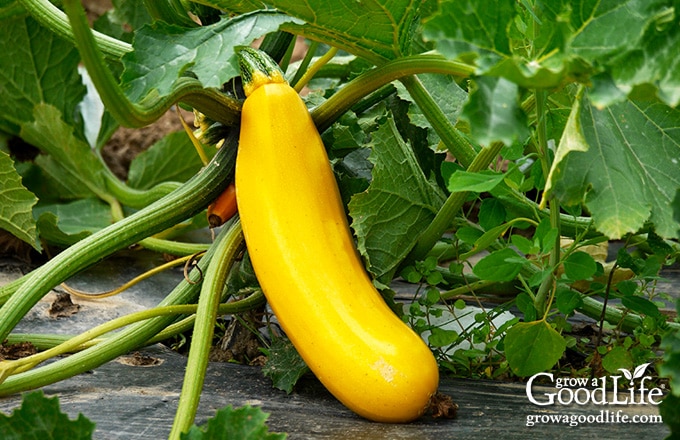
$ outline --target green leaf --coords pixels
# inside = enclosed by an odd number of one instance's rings
[[[34,209],[36,218],[38,218],[38,227],[41,237],[51,243],[66,246],[70,245],[111,224],[112,219],[110,206],[95,198],[77,200],[66,204],[59,204],[39,205]]]
[[[566,340],[544,320],[531,322],[520,322],[511,327],[507,332],[505,339],[505,351],[508,362],[512,370],[516,375],[524,377],[533,375],[539,372],[550,370],[562,356],[566,348]]]
[[[500,250],[495,251],[481,259],[473,268],[473,273],[481,279],[492,281],[511,281],[517,276],[523,267],[523,263],[520,256],[513,250],[509,248],[505,248]]]
[[[290,394],[299,378],[310,371],[308,367],[291,342],[285,338],[279,337],[273,339],[271,345],[267,350],[267,361],[263,368],[263,374],[271,379],[275,388],[285,391]]]
[[[46,398],[41,390],[23,395],[21,407],[14,410],[10,417],[0,413],[0,437],[4,440],[47,439],[91,440],[96,425],[79,413],[77,420],[70,420],[67,415],[60,411],[58,397]]]
[[[37,251],[41,248],[37,238],[36,225],[32,212],[32,208],[36,204],[37,200],[34,194],[27,190],[22,184],[22,180],[16,171],[12,160],[6,153],[0,150],[0,228],[10,232],[11,234],[32,245]]]
[[[557,289],[556,296],[555,304],[557,308],[560,312],[566,316],[571,315],[575,309],[582,306],[583,302],[581,295],[579,292],[566,288],[562,287]]]
[[[671,430],[671,435],[667,439],[671,440],[680,436],[680,397],[677,397],[669,393],[664,399],[659,406],[659,412],[662,417],[663,421]]]
[[[534,303],[533,299],[525,292],[520,292],[516,297],[515,303],[524,316],[525,321],[529,322],[535,320],[537,316],[537,312]]]
[[[41,103],[47,103],[55,106],[69,124],[73,124],[77,105],[86,93],[77,69],[79,61],[78,53],[74,46],[59,37],[54,33],[39,25],[30,16],[21,16],[10,20],[3,20],[0,29],[0,49],[3,53],[4,65],[0,72],[0,129],[16,135],[21,124],[34,119],[34,105]]]
[[[571,41],[570,48],[572,52],[593,64],[607,65],[613,84],[599,83],[595,85],[609,87],[613,85],[619,90],[612,90],[614,97],[627,95],[636,86],[651,85],[657,88],[659,97],[668,105],[675,106],[680,102],[680,73],[677,68],[676,49],[680,43],[680,28],[676,25],[677,17],[677,3],[674,8],[665,0],[630,0],[619,2],[600,2],[587,19],[583,26]],[[609,94],[596,90],[597,95],[608,98],[603,103],[607,104]]]
[[[649,316],[660,316],[660,312],[657,305],[645,298],[638,296],[628,295],[621,298],[622,305],[628,308],[637,313]]]
[[[201,427],[192,426],[188,432],[181,434],[180,438],[183,440],[282,440],[286,438],[286,434],[270,433],[266,425],[266,421],[269,415],[257,407],[246,406],[235,409],[230,405],[217,411],[214,417],[210,418],[205,425]]]
[[[530,240],[523,236],[514,234],[510,237],[511,239],[511,243],[521,252],[528,255],[531,254],[535,254],[539,252],[540,248]]]
[[[635,366],[630,352],[622,346],[616,346],[609,351],[602,359],[602,367],[610,373],[617,373],[620,368],[631,370]]]
[[[486,198],[481,203],[479,210],[479,224],[487,231],[502,224],[506,218],[506,211],[504,206],[500,200],[493,198]]]
[[[439,327],[435,327],[431,329],[431,333],[428,338],[428,343],[433,347],[444,347],[448,346],[452,344],[458,340],[459,336],[457,332],[453,330],[447,330]]]
[[[585,198],[586,205],[592,214],[595,227],[610,238],[618,238],[627,233],[638,231],[647,220],[653,222],[657,233],[664,237],[677,237],[679,224],[673,218],[672,202],[680,186],[680,175],[677,171],[680,163],[680,111],[655,101],[637,102],[628,100],[601,110],[593,108],[585,96],[580,103],[581,109],[578,123],[568,124],[558,149],[551,173],[551,190],[564,204],[571,205],[580,203]],[[575,149],[564,138],[581,139],[579,148]],[[581,129],[581,134],[572,132]]]
[[[387,2],[380,0],[363,0],[359,2],[352,0],[308,0],[301,3],[287,0],[271,0],[262,2],[252,1],[242,1],[237,3],[230,0],[210,0],[209,3],[222,9],[244,12],[263,7],[263,2],[291,16],[303,20],[307,23],[296,31],[312,39],[323,41],[346,50],[351,53],[367,58],[376,63],[408,53],[413,40],[412,36],[414,21],[418,18],[419,8],[423,2],[414,0],[398,0]]]
[[[225,17],[215,24],[189,29],[171,25],[158,21],[152,25],[141,28],[135,35],[134,50],[126,54],[122,59],[125,68],[121,80],[125,92],[133,102],[137,102],[153,91],[161,96],[169,95],[179,78],[189,75],[197,78],[204,87],[220,87],[229,80],[239,75],[238,64],[234,49],[239,46],[248,45],[266,33],[277,30],[281,24],[294,21],[294,19],[272,10],[230,18]]]
[[[369,270],[378,277],[388,272],[397,266],[407,254],[414,244],[419,234],[432,220],[443,203],[444,196],[435,184],[426,179],[412,151],[401,138],[392,118],[387,118],[387,122],[383,123],[373,135],[372,153],[369,159],[374,163],[372,182],[366,191],[355,195],[349,203],[349,211],[353,220],[352,225],[358,240],[358,248],[362,255],[367,258]]]
[[[148,189],[161,182],[171,181],[184,182],[197,173],[202,167],[202,163],[188,135],[183,130],[169,134],[135,157],[131,163],[128,175],[128,185],[137,189]]]
[[[597,270],[597,265],[592,256],[585,252],[579,251],[570,254],[564,262],[564,267],[565,275],[571,280],[586,280],[593,276]]]
[[[502,59],[510,55],[510,43],[506,29],[514,14],[516,3],[512,0],[505,0],[490,2],[479,2],[472,0],[444,0],[439,3],[439,11],[426,22],[424,33],[425,37],[436,42],[436,46],[439,52],[451,58],[462,58],[476,63],[482,73],[497,64]]]
[[[447,185],[450,192],[460,192],[467,191],[480,193],[490,191],[503,181],[505,175],[488,170],[477,172],[457,171],[452,174]]]
[[[516,6],[516,2],[509,0],[490,2],[480,2],[472,0],[442,0],[439,5],[439,11],[427,20],[424,26],[424,37],[434,43],[438,51],[447,57],[460,59],[477,66],[477,74],[502,77],[520,86],[549,88],[559,85],[571,68],[570,60],[559,50],[570,32],[564,21],[565,14],[561,10],[557,13],[548,9],[552,4],[539,3],[545,7],[546,14],[541,18],[543,25],[535,27],[533,11],[527,11]],[[512,44],[512,40],[532,40],[528,45]],[[531,52],[527,52],[527,47],[531,47]],[[518,11],[525,14],[518,16]],[[518,23],[523,29],[518,30]]]
[[[507,145],[511,145],[516,140],[523,140],[528,134],[526,126],[526,116],[521,109],[518,102],[519,87],[505,78],[487,77],[476,78],[473,83],[472,92],[460,118],[469,122],[472,137],[481,145],[488,145],[494,141],[500,141]]]
[[[103,177],[104,165],[92,151],[87,143],[74,135],[73,127],[64,121],[61,114],[57,108],[48,104],[36,104],[34,113],[35,119],[31,122],[23,124],[21,130],[21,137],[28,142],[36,146],[50,155],[41,157],[36,161],[46,173],[50,174],[55,180],[69,179],[78,188],[74,189],[80,194],[96,195],[100,197],[107,197],[108,193]]]

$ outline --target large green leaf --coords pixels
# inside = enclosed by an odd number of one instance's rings
[[[67,414],[61,413],[57,397],[45,398],[41,390],[24,395],[21,407],[14,410],[10,417],[0,413],[0,437],[4,440],[47,439],[91,440],[96,425],[81,414],[74,420],[70,420]]]
[[[486,77],[479,77],[474,82],[475,86],[463,111],[461,118],[469,122],[472,137],[482,145],[488,145],[494,141],[503,141],[507,146],[518,140],[522,142],[528,133],[526,125],[526,116],[523,112],[518,101],[518,85],[504,78]]]
[[[74,47],[48,30],[40,26],[29,16],[21,16],[10,20],[3,20],[0,26],[0,49],[3,55],[3,66],[0,71],[0,128],[12,134],[18,134],[20,124],[34,119],[33,110],[37,103],[49,103],[56,107],[68,123],[73,123],[76,106],[85,94],[85,88],[82,84],[77,69],[79,57]]]
[[[550,370],[558,361],[566,348],[566,340],[544,320],[531,322],[521,322],[516,324],[509,329],[505,338],[505,351],[508,362],[512,370],[516,375],[526,377],[544,371]]]
[[[439,6],[439,11],[428,20],[425,27],[425,36],[436,42],[437,48],[440,52],[453,58],[461,57],[476,64],[482,73],[511,55],[510,42],[507,33],[507,28],[515,13],[515,0],[503,0],[491,2],[480,2],[472,0],[442,0]]]
[[[358,238],[358,248],[367,260],[369,270],[377,277],[387,273],[402,261],[414,244],[419,234],[432,220],[443,203],[443,195],[439,189],[426,178],[419,166],[413,152],[400,136],[392,118],[388,118],[373,135],[372,153],[369,159],[374,165],[372,173],[373,179],[368,189],[364,192],[355,195],[349,203],[350,214],[353,219],[352,225]]]
[[[39,164],[44,171],[56,180],[66,179],[81,188],[77,190],[79,195],[96,195],[100,197],[107,197],[108,193],[103,177],[104,165],[96,156],[85,141],[75,136],[73,132],[73,127],[64,121],[60,112],[57,108],[48,104],[39,104],[35,106],[34,121],[21,125],[21,137],[28,142],[38,147],[50,156],[41,156]]]
[[[442,0],[439,11],[426,21],[424,33],[425,38],[434,42],[438,51],[450,58],[459,58],[476,65],[478,69],[477,73],[503,77],[518,84],[530,87],[551,87],[560,83],[566,74],[569,64],[560,51],[553,51],[556,44],[564,39],[563,24],[556,20],[554,23],[546,23],[534,33],[533,14],[525,11],[524,16],[518,14],[517,2],[512,0],[504,0],[493,2],[480,2],[472,0]],[[527,52],[527,47],[522,45],[513,45],[513,38],[531,38],[533,52]],[[522,30],[518,29],[518,23],[522,23]],[[542,35],[549,32],[547,36]]]
[[[677,25],[678,3],[670,0],[629,0],[613,2],[600,2],[576,34],[570,44],[570,51],[595,65],[604,65],[610,73],[616,86],[626,93],[630,92],[634,86],[649,84],[658,87],[660,99],[673,107],[680,102],[680,72],[678,68],[677,48],[680,43],[680,29]]]
[[[594,81],[600,106],[622,99],[638,86],[649,85],[658,89],[658,95],[666,103],[674,107],[680,100],[680,72],[676,48],[680,42],[680,28],[677,24],[678,4],[675,0],[579,1],[537,1],[533,10],[528,10],[523,6],[528,3],[505,0],[494,2],[479,2],[472,0],[443,0],[437,13],[426,22],[424,36],[435,43],[437,50],[448,57],[459,58],[472,62],[478,67],[478,74],[501,76],[522,86],[549,88],[571,79],[585,79],[599,72],[598,81]]]
[[[184,182],[197,173],[202,167],[202,163],[189,137],[184,131],[169,134],[135,157],[131,163],[128,176],[128,184],[132,187],[138,189],[148,189],[161,182],[170,181]]]
[[[12,233],[13,235],[30,244],[37,249],[40,247],[37,238],[35,221],[32,214],[32,207],[38,201],[36,197],[22,185],[21,177],[17,173],[14,167],[12,159],[4,152],[0,150],[0,228]]]
[[[98,199],[91,198],[78,200],[64,204],[54,204],[38,205],[35,209],[35,216],[38,220],[38,227],[41,238],[53,244],[69,246],[99,230],[108,226],[113,222],[110,206]]]
[[[135,34],[134,49],[123,57],[125,69],[121,78],[126,93],[131,100],[138,101],[153,91],[162,96],[170,94],[178,79],[186,75],[196,77],[204,87],[220,87],[229,80],[239,75],[238,63],[234,49],[239,46],[248,45],[264,34],[277,30],[282,23],[295,21],[294,19],[278,12],[269,10],[240,16],[233,18],[224,18],[215,24],[191,29],[169,25],[163,22],[156,22],[152,25],[143,27]]]
[[[256,8],[261,8],[265,4],[306,22],[298,31],[308,37],[340,47],[356,55],[362,56],[376,63],[395,58],[408,52],[412,41],[414,25],[423,1],[409,0],[364,0],[360,1],[350,0],[311,0],[300,2],[285,0],[251,1],[211,0],[207,2],[219,8],[239,12],[251,11]]]
[[[580,107],[580,111],[573,113],[560,141],[547,188],[566,204],[578,204],[584,199],[597,229],[611,238],[618,238],[627,233],[637,231],[647,221],[653,222],[658,234],[665,237],[677,237],[680,226],[673,217],[672,203],[680,185],[680,112],[656,101],[639,102],[628,100],[600,110],[592,106],[586,95],[574,105]]]

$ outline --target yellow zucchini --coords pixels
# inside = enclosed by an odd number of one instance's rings
[[[255,82],[248,81],[249,75],[244,75],[247,97],[243,105],[239,146],[236,162],[236,187],[238,207],[248,251],[257,277],[267,299],[285,332],[312,371],[330,392],[347,407],[367,419],[383,422],[406,422],[419,418],[438,388],[438,366],[429,348],[411,329],[392,312],[372,283],[356,250],[337,186],[323,143],[304,103],[279,73],[271,80],[263,79],[259,66]],[[241,56],[242,64],[248,63],[247,57],[264,57],[248,48]]]

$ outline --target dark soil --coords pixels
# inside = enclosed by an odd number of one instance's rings
[[[4,343],[0,345],[0,361],[9,360],[15,360],[32,355],[37,353],[37,349],[29,342],[19,342],[21,343],[11,344]]]

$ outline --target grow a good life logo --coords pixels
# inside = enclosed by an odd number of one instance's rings
[[[662,401],[664,392],[661,388],[651,386],[652,377],[645,374],[647,367],[651,364],[647,363],[638,366],[632,371],[623,368],[618,370],[623,374],[593,378],[555,377],[553,373],[538,373],[530,377],[526,385],[526,394],[529,401],[539,407],[575,405],[579,406],[594,405],[602,408],[599,412],[592,414],[557,414],[553,412],[549,413],[527,415],[527,427],[539,423],[567,423],[572,426],[585,423],[663,423],[656,408]],[[648,408],[643,414],[629,415],[620,408],[636,405]],[[546,382],[553,387],[548,390],[535,388],[534,383],[538,381]]]
[[[581,405],[591,404],[600,405],[657,405],[661,402],[663,395],[663,390],[656,387],[648,387],[653,378],[644,374],[649,363],[638,366],[633,372],[625,369],[619,369],[623,375],[607,376],[592,379],[584,378],[554,378],[553,373],[538,373],[528,379],[526,390],[529,401],[535,405],[544,406],[559,404],[564,405],[576,404]],[[544,376],[553,383],[555,391],[535,393],[532,388],[535,380]],[[624,377],[629,381],[628,386],[620,387],[621,381]]]

